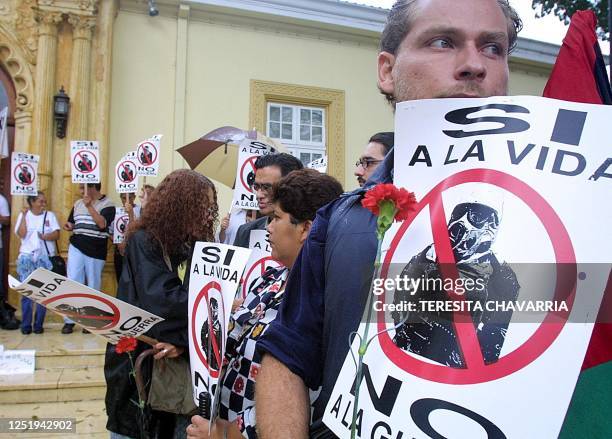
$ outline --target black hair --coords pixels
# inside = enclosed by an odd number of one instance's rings
[[[37,191],[37,194],[35,195],[31,195],[26,197],[26,200],[29,206],[32,207],[33,202],[34,202],[42,195],[44,195],[45,194],[41,191]]]
[[[86,183],[86,187],[89,188],[94,188],[98,191],[100,191],[102,186],[101,187],[101,183]]]
[[[335,199],[343,192],[342,185],[333,177],[319,172],[313,169],[303,169],[301,170],[293,171],[276,183],[273,187],[272,197],[273,201],[279,203],[281,209],[290,215],[292,224],[298,224],[308,220],[314,220],[315,216],[317,210]]]
[[[271,166],[277,166],[280,170],[283,177],[293,171],[303,169],[304,167],[301,161],[292,155],[285,153],[277,153],[273,154],[270,154],[258,157],[254,164],[255,169],[260,169]]]
[[[379,143],[379,144],[383,145],[384,149],[384,155],[386,156],[391,149],[394,145],[394,132],[379,132],[370,137],[368,143],[373,142]]]

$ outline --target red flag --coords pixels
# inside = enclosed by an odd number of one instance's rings
[[[572,17],[571,23],[542,96],[576,102],[598,104],[612,104],[612,92],[595,31],[597,20],[593,11],[578,11]],[[612,368],[612,323],[596,323],[591,338],[583,364],[581,372],[559,439],[567,439],[581,437],[612,437],[612,424],[609,420],[609,411],[612,404],[612,389],[610,375]],[[603,298],[597,321],[608,322],[612,313],[612,273]]]
[[[599,104],[612,104],[612,93],[604,62],[595,32],[597,21],[595,13],[590,11],[578,11],[572,16],[571,23],[542,96],[576,102]]]

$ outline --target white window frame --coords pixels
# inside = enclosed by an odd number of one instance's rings
[[[280,142],[286,146],[289,152],[300,160],[300,153],[306,153],[310,154],[310,158],[313,159],[313,154],[318,154],[324,157],[327,153],[326,136],[326,108],[275,102],[267,102],[266,134],[270,137]],[[317,110],[322,112],[322,142],[317,142],[300,140],[300,109],[311,110]],[[292,135],[291,139],[282,139],[282,116],[283,108],[291,108],[292,112]],[[274,137],[270,135],[270,122],[277,122],[271,120],[271,107],[280,107],[280,121],[281,125],[279,133],[280,137]]]

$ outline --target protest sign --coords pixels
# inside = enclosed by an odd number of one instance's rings
[[[612,116],[612,108],[531,97],[496,97],[485,99],[428,100],[400,103],[396,112],[395,184],[414,191],[419,202],[411,217],[388,232],[383,245],[384,257],[380,278],[374,279],[369,303],[357,333],[373,339],[364,356],[355,426],[360,437],[409,437],[417,439],[433,437],[557,438],[577,379],[610,270],[609,252],[612,236],[607,232],[612,208],[607,202],[612,184],[610,148],[602,144],[600,130]],[[339,437],[349,437],[354,406],[355,363],[349,352],[325,410],[324,421]],[[357,359],[358,337],[350,348]]]
[[[232,208],[250,209],[259,210],[259,208],[255,193],[252,187],[255,180],[255,169],[254,164],[258,157],[270,154],[272,147],[259,141],[246,138],[240,143],[239,148],[237,168],[234,191],[233,195]]]
[[[244,299],[251,287],[263,274],[269,267],[279,267],[283,265],[271,257],[271,248],[269,242],[269,233],[265,230],[251,230],[249,240],[249,247],[252,251],[245,268],[243,277],[241,280],[240,288],[237,294],[238,298]]]
[[[125,208],[121,207],[117,207],[116,210],[115,218],[113,222],[113,243],[118,244],[123,242],[125,238],[125,234],[129,223],[129,216],[126,212]]]
[[[8,153],[9,149],[8,144],[8,111],[9,111],[8,107],[4,107],[0,112],[0,158],[8,157]]]
[[[139,182],[137,168],[136,152],[127,152],[117,163],[115,167],[115,184],[117,193],[137,193],[138,191]]]
[[[306,165],[307,168],[314,169],[320,172],[321,173],[326,173],[327,169],[327,162],[328,160],[326,155],[316,160],[311,161],[311,162]]]
[[[99,150],[99,145],[97,141],[84,141],[78,140],[70,142],[71,148],[71,161],[72,183],[100,183]]]
[[[135,152],[137,161],[137,174],[144,177],[151,176],[157,176],[159,167],[160,155],[160,146],[162,135],[159,134],[143,141],[138,144]]]
[[[250,253],[248,249],[221,244],[197,242],[193,254],[190,274],[189,289],[189,351],[195,404],[199,403],[198,397],[201,392],[208,392],[211,396],[211,422],[214,418],[220,390],[217,384],[222,369],[232,305],[238,285]]]
[[[146,332],[163,319],[142,309],[45,269],[39,268],[32,272],[22,283],[9,275],[9,286],[24,296],[44,306],[49,310],[69,318],[92,333],[105,338],[109,343],[116,344],[122,336],[136,337]]]
[[[19,152],[13,152],[11,155],[11,195],[37,196],[38,170],[39,156],[31,154]]]

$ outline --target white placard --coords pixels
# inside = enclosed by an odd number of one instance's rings
[[[124,155],[117,163],[115,167],[115,184],[117,193],[138,193],[139,184],[138,173],[137,171],[138,167],[136,156],[136,152],[132,151]]]
[[[327,169],[327,164],[328,160],[326,155],[316,160],[311,161],[311,162],[306,165],[307,168],[314,169],[320,172],[321,173],[326,173]]]
[[[36,196],[38,189],[38,170],[39,156],[37,155],[19,152],[13,152],[11,155],[11,195],[15,195]]]
[[[271,248],[269,242],[269,233],[265,230],[251,230],[249,240],[249,247],[252,251],[245,268],[243,277],[241,281],[240,287],[237,293],[237,298],[245,298],[252,285],[258,280],[269,267],[280,267],[283,265],[271,257]]]
[[[232,208],[248,209],[259,210],[255,192],[251,187],[255,179],[255,171],[254,164],[258,157],[270,154],[272,147],[259,141],[245,138],[239,146],[238,159],[235,184],[233,195]]]
[[[129,216],[126,211],[124,207],[117,207],[115,217],[113,221],[113,244],[119,244],[123,242],[125,238],[125,234],[129,223]]]
[[[369,327],[369,337],[382,330],[369,346],[364,358],[364,376],[361,382],[357,421],[361,437],[400,436],[421,439],[432,437],[475,438],[557,438],[580,370],[610,270],[612,167],[610,140],[600,134],[612,118],[612,108],[533,97],[494,97],[486,99],[423,100],[398,104],[396,114],[395,184],[415,192],[419,204],[411,218],[389,230],[383,244],[384,260],[380,280],[392,280],[399,273],[413,280],[438,278],[455,282],[442,296],[445,303],[473,306],[464,312],[453,310],[444,314],[432,310],[424,293],[439,294],[422,286],[400,292],[396,282],[387,296],[373,296],[373,323]],[[339,437],[349,437],[354,398],[351,393],[356,370],[349,352],[325,410],[324,421]],[[484,281],[483,294],[475,300],[459,294],[457,281],[475,277]],[[519,313],[507,304],[553,305],[534,314]],[[417,320],[406,324],[402,307]],[[501,315],[488,304],[505,304]],[[473,305],[479,301],[486,309],[482,313]],[[468,273],[463,262],[480,271]],[[357,330],[362,336],[367,328],[363,322]],[[383,312],[399,305],[400,313]],[[357,338],[351,349],[357,359]]]
[[[35,370],[35,350],[5,350],[0,353],[0,375],[11,376],[21,374],[33,374]]]
[[[70,141],[71,149],[71,159],[72,183],[100,183],[99,149],[99,145],[97,141],[82,140]]]
[[[158,134],[139,143],[136,148],[137,170],[138,175],[146,177],[149,176],[157,176],[159,167],[160,157],[160,145],[163,135]]]
[[[164,319],[125,302],[45,269],[39,267],[21,283],[16,279],[9,275],[9,286],[24,296],[44,306],[49,310],[69,318],[92,333],[105,338],[109,343],[116,344],[122,336],[136,337],[146,332]]]
[[[215,417],[220,391],[218,383],[225,353],[225,348],[232,305],[238,285],[250,253],[248,249],[221,244],[197,242],[193,253],[189,285],[189,352],[195,403],[198,404],[198,395],[202,392],[208,392],[211,396],[211,422]]]

